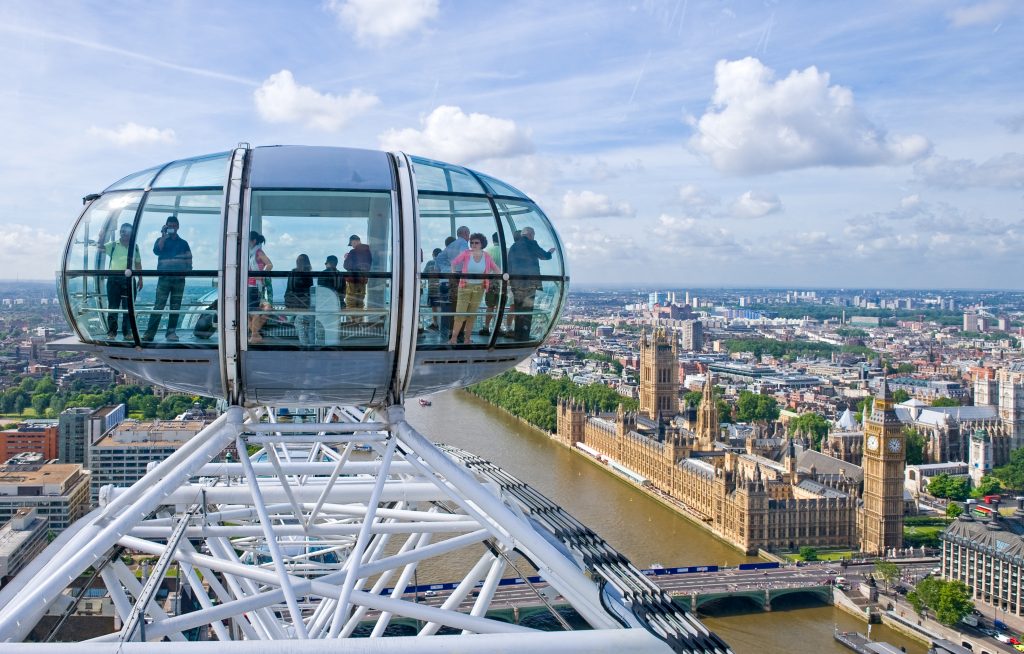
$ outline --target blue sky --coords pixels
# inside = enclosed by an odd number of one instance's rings
[[[228,149],[240,141],[397,149],[475,167],[521,187],[541,204],[563,236],[574,281],[582,283],[647,283],[665,286],[755,285],[1021,288],[1024,284],[1024,4],[1012,0],[871,2],[747,2],[674,0],[635,2],[487,2],[464,0],[329,0],[325,2],[43,2],[0,1],[0,147],[0,278],[52,278],[61,247],[86,195],[128,173],[171,159]]]

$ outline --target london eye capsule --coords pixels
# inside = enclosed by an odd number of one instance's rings
[[[568,279],[559,237],[538,205],[513,186],[466,168],[399,153],[332,147],[279,146],[251,148],[243,144],[232,151],[175,161],[124,177],[97,195],[91,195],[68,240],[59,276],[61,302],[76,335],[63,346],[87,350],[121,371],[177,391],[222,398],[234,404],[382,404],[482,380],[511,367],[534,351],[550,332],[562,307]]]

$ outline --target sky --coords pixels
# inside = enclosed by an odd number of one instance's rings
[[[592,1],[381,0],[162,2],[0,0],[0,165],[0,278],[51,279],[83,197],[132,172],[174,159],[230,149],[238,143],[331,145],[397,150],[469,166],[520,187],[541,205],[562,237],[573,283],[652,285],[671,288],[726,285],[823,287],[1024,288],[1024,3],[1013,0],[924,0],[843,2],[694,0]]]

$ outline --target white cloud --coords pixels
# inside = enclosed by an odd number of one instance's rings
[[[357,89],[344,96],[318,92],[311,87],[298,85],[290,71],[285,69],[267,78],[253,94],[258,112],[265,121],[276,123],[300,123],[312,128],[333,132],[342,128],[354,117],[380,104],[377,97]]]
[[[640,259],[644,252],[630,236],[610,235],[599,229],[595,229],[589,226],[584,227],[579,223],[574,223],[561,232],[562,240],[565,247],[570,264],[574,266],[602,265],[610,258],[619,263]]]
[[[845,87],[830,84],[830,76],[812,66],[802,71],[792,71],[785,79],[775,80],[774,73],[757,59],[749,57],[738,61],[718,61],[715,70],[716,87],[711,106],[700,119],[694,121],[697,133],[690,140],[691,148],[709,157],[714,167],[724,173],[753,174],[817,166],[859,166],[906,163],[923,156],[931,147],[926,138],[916,135],[902,137],[892,136],[866,118],[854,104],[853,93]]]
[[[562,201],[562,216],[566,219],[612,217],[626,218],[635,216],[635,211],[628,202],[614,202],[606,195],[586,190],[577,193],[569,189],[564,195]]]
[[[668,214],[661,214],[651,232],[655,237],[654,242],[659,249],[666,254],[677,255],[681,252],[698,252],[717,250],[721,254],[729,253],[731,257],[739,254],[744,248],[730,231],[719,226],[691,217],[679,217]]]
[[[88,130],[89,134],[106,140],[118,146],[127,146],[160,143],[173,143],[176,139],[175,130],[168,128],[162,129],[154,127],[147,127],[133,122],[129,122],[112,129],[93,126]]]
[[[438,15],[439,0],[329,0],[327,7],[337,15],[342,24],[354,31],[357,38],[361,43],[381,43],[413,31]]]
[[[731,204],[731,212],[733,216],[744,218],[759,218],[782,210],[782,204],[778,196],[773,193],[758,191],[746,191]]]
[[[929,185],[945,188],[957,188],[980,187],[1015,189],[1024,188],[1024,155],[1016,153],[1006,153],[979,164],[967,159],[952,160],[938,155],[931,156],[918,162],[914,167],[915,174],[919,180]]]
[[[429,116],[421,119],[422,130],[411,129],[389,130],[380,135],[381,148],[387,150],[399,150],[455,163],[462,163],[493,158],[503,158],[530,153],[534,150],[529,131],[518,127],[514,121],[477,113],[465,114],[459,107],[442,105],[436,108]]]
[[[947,14],[951,24],[955,27],[967,27],[992,23],[1000,20],[1012,11],[1012,2],[1005,0],[990,0],[972,4],[954,9]]]
[[[680,187],[678,195],[683,204],[689,208],[700,209],[717,205],[720,202],[718,198],[708,193],[702,188],[696,185],[690,184],[686,184]]]
[[[0,248],[5,254],[0,263],[0,278],[23,278],[52,277],[52,271],[59,267],[58,257],[65,243],[64,237],[39,228],[21,224],[0,224]],[[48,267],[45,262],[51,263]]]

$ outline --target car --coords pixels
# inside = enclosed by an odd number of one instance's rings
[[[428,590],[424,593],[426,597],[434,597],[438,595],[437,591],[432,590]]]
[[[1009,644],[1014,645],[1019,645],[1022,643],[1021,642],[1018,638],[1011,636],[1009,640]]]
[[[1013,645],[1014,649],[1021,652],[1024,652],[1024,644],[1017,644]]]
[[[1001,633],[996,633],[994,637],[998,641],[1006,644],[1010,644],[1010,638],[1007,634]]]
[[[993,620],[993,625],[996,629],[1005,631],[1009,629],[1006,623],[1000,620],[996,619],[997,620]]]
[[[824,572],[829,575],[836,575],[837,573],[837,571],[835,569],[829,568]]]

